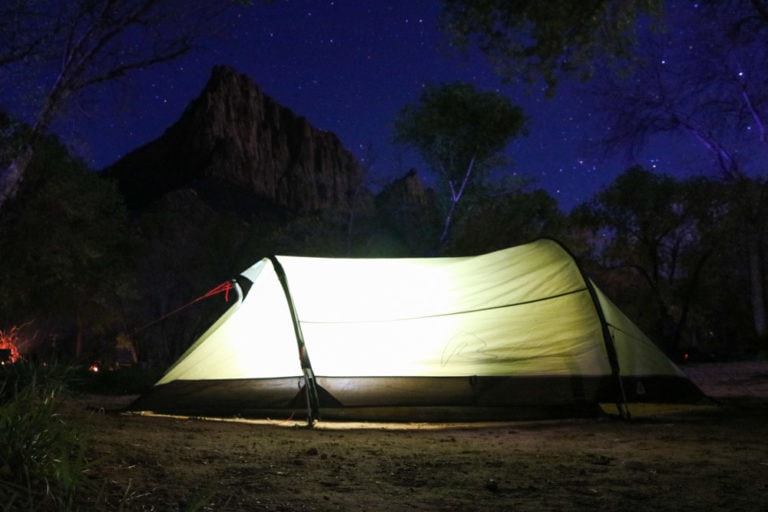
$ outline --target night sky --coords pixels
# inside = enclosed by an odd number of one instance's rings
[[[347,148],[361,158],[374,154],[369,183],[374,190],[416,166],[426,179],[426,171],[415,154],[391,143],[393,119],[404,105],[416,102],[424,85],[456,81],[470,82],[479,90],[499,90],[521,105],[530,119],[530,135],[512,142],[508,151],[515,165],[508,171],[535,179],[531,187],[544,187],[566,210],[585,200],[635,161],[650,169],[673,173],[676,153],[661,145],[650,148],[638,159],[630,161],[624,157],[598,158],[594,141],[605,128],[595,121],[590,96],[578,93],[576,85],[565,84],[555,99],[547,100],[539,88],[532,91],[522,86],[504,86],[481,55],[463,55],[449,46],[446,36],[436,27],[441,3],[435,0],[389,2],[346,0],[284,0],[240,9],[232,20],[232,31],[225,41],[207,42],[204,49],[175,62],[133,75],[124,86],[116,86],[100,99],[80,107],[79,114],[56,123],[56,131],[96,169],[104,168],[131,150],[154,139],[179,118],[187,104],[201,92],[214,65],[226,64],[251,77],[266,93],[319,128],[336,133]]]

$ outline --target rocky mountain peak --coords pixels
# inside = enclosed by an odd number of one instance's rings
[[[199,97],[191,102],[178,121],[156,140],[130,153],[106,172],[116,177],[119,185],[131,204],[146,204],[173,190],[190,187],[200,190],[213,186],[216,190],[237,189],[239,195],[250,193],[283,208],[295,211],[307,211],[348,208],[351,197],[359,190],[362,175],[359,162],[341,143],[335,134],[315,128],[306,118],[297,115],[268,96],[248,77],[226,66],[218,66],[213,69],[209,80]]]

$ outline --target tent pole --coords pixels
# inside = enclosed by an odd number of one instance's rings
[[[593,285],[591,281],[585,276],[583,276],[599,319],[606,349],[613,376],[618,392],[616,403],[617,410],[621,418],[628,420],[632,418],[627,403],[626,395],[622,379],[619,361],[615,346],[613,337],[611,333],[603,311]]]
[[[307,350],[295,306],[289,288],[286,275],[282,266],[275,256],[268,256],[271,262],[282,287],[290,313],[293,325],[299,352],[299,356],[304,379],[307,408],[307,418],[308,426],[312,427],[317,419],[319,419],[319,400],[316,381]]]
[[[576,266],[579,272],[589,294],[599,320],[605,348],[608,358],[611,371],[618,393],[615,404],[620,417],[627,420],[632,419],[627,404],[626,394],[623,384],[618,356],[615,346],[612,334],[611,334],[595,288],[592,282],[588,277],[575,255],[560,242],[553,240],[565,253],[569,255]]]

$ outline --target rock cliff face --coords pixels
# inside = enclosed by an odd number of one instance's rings
[[[140,206],[154,201],[170,191],[185,188],[195,188],[202,194],[207,190],[217,190],[221,198],[229,196],[228,191],[257,196],[264,203],[297,212],[348,208],[352,195],[359,194],[361,178],[360,166],[355,157],[344,148],[336,135],[315,128],[304,118],[277,103],[261,91],[253,81],[227,67],[214,67],[209,81],[199,97],[191,102],[179,120],[158,139],[132,152],[106,171],[117,179],[119,187],[131,205]]]

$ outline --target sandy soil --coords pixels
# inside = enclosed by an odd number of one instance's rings
[[[522,511],[753,511],[768,510],[768,363],[688,365],[686,372],[719,405],[664,412],[637,409],[631,422],[607,418],[600,419],[467,425],[319,423],[313,430],[288,422],[230,422],[118,414],[112,411],[121,402],[103,397],[82,397],[76,410],[93,430],[93,468],[90,475],[97,493],[82,504],[82,509],[161,511],[205,510],[220,511],[442,510],[447,511],[499,510]]]

